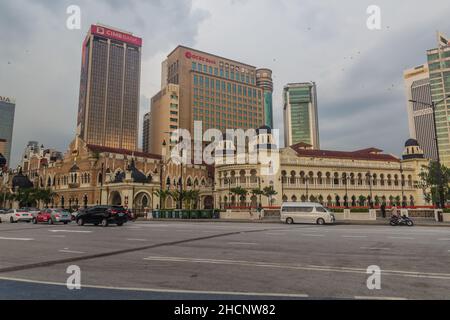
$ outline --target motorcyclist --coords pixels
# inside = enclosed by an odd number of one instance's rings
[[[395,205],[391,207],[392,218],[393,218],[397,220],[401,219],[399,211],[396,205]]]

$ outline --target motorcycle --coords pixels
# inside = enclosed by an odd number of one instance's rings
[[[412,227],[414,224],[413,220],[406,216],[398,217],[394,217],[396,216],[390,218],[390,224],[391,226],[406,225]]]

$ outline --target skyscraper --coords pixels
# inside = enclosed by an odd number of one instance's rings
[[[436,126],[440,160],[441,160],[442,164],[448,167],[450,166],[450,98],[447,97],[450,95],[450,40],[441,33],[437,33],[438,47],[427,51],[428,64],[429,68],[431,93],[433,102],[436,103],[435,112]]]
[[[138,141],[139,115],[140,73],[142,39],[137,37],[130,33],[99,25],[92,25],[90,30],[83,44],[80,89],[77,129],[79,136],[89,144],[132,150],[136,150]]]
[[[244,63],[179,45],[168,56],[162,64],[162,89],[152,100],[152,132],[157,132],[158,136],[152,135],[152,143],[158,150],[164,140],[168,143],[168,135],[162,130],[157,129],[161,123],[167,123],[164,127],[172,131],[176,128],[187,129],[194,135],[194,121],[202,121],[203,131],[211,128],[215,128],[224,132],[227,129],[255,129],[265,124],[268,119],[271,123],[271,111],[266,114],[264,108],[264,92],[272,88],[271,83],[271,71],[266,69],[264,77],[260,77],[262,83],[258,84],[256,67]],[[177,85],[179,94],[175,102],[171,97],[169,85]],[[165,110],[168,112],[153,112],[153,103],[156,109]],[[167,116],[170,108],[170,124]],[[164,93],[168,94],[167,99],[163,97]]]
[[[15,100],[12,98],[0,96],[0,138],[1,142],[0,143],[3,150],[4,151],[0,151],[4,156],[7,161],[8,166],[10,166],[10,162],[12,143],[13,129],[14,125],[15,109]]]
[[[272,71],[269,69],[263,68],[265,69],[260,69],[256,70],[256,82],[257,86],[263,88],[264,106],[264,113],[265,125],[273,129],[273,90]]]
[[[404,79],[407,101],[407,106],[410,137],[417,140],[423,151],[426,158],[431,159],[437,159],[437,152],[435,142],[435,133],[433,118],[433,112],[431,107],[429,106],[432,102],[428,65],[424,64],[404,71]],[[414,103],[409,100],[421,101],[425,103]]]
[[[313,82],[307,82],[305,83],[294,83],[286,85],[283,91],[283,109],[285,137],[285,145],[290,146],[302,142],[311,145],[315,149],[320,149],[319,135],[318,118],[317,101],[316,84]]]

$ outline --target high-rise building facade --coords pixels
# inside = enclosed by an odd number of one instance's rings
[[[305,143],[311,145],[313,149],[320,149],[317,102],[317,97],[316,84],[313,82],[307,82],[305,83],[293,83],[285,86],[283,92],[283,102],[284,130],[285,145],[289,146],[300,143]]]
[[[151,112],[149,112],[145,114],[143,120],[143,142],[142,146],[143,152],[149,153],[149,148],[150,134],[151,116]]]
[[[428,65],[424,64],[404,71],[404,79],[407,101],[408,120],[409,126],[410,137],[417,140],[423,151],[426,158],[431,159],[437,159],[437,153],[435,141],[435,133],[433,117],[433,111],[430,106],[432,102]],[[410,100],[419,101],[414,103]]]
[[[179,128],[180,128],[180,124],[179,115],[180,115],[179,100],[180,94],[178,85],[169,83],[157,94],[151,99],[151,122],[149,130],[149,134],[150,138],[149,143],[149,153],[160,155],[162,155],[162,146],[164,142],[171,149],[177,142],[177,136],[170,134]]]
[[[140,76],[142,39],[137,37],[130,33],[99,25],[92,25],[90,30],[83,44],[77,133],[86,143],[95,145],[132,150],[136,150],[138,142],[139,113]]]
[[[432,97],[432,101],[436,104],[435,109],[435,113],[437,136],[439,150],[439,154],[441,162],[448,167],[450,166],[450,82],[450,40],[442,34],[438,32],[438,47],[427,51],[428,64],[429,68],[431,93]]]
[[[0,96],[0,140],[2,140],[2,146],[3,152],[1,152],[4,156],[7,161],[8,166],[10,166],[11,154],[12,142],[14,122],[15,112],[15,99],[3,96]]]
[[[263,68],[265,69],[256,69],[256,82],[257,86],[263,88],[263,93],[264,113],[265,125],[273,129],[273,88],[272,71],[269,69]]]
[[[266,116],[264,108],[264,94],[265,90],[271,89],[271,72],[267,71],[264,79],[259,86],[257,82],[257,69],[253,66],[183,46],[178,46],[168,55],[167,60],[162,63],[162,90],[170,84],[178,85],[179,94],[177,122],[165,127],[175,127],[189,130],[193,135],[194,129],[194,121],[202,121],[203,131],[214,127],[224,132],[227,129],[254,129],[266,124]],[[154,112],[152,106],[152,126],[173,117],[167,118],[160,113]],[[160,148],[162,138],[152,137],[153,143]],[[165,99],[168,104],[165,108],[170,109],[170,99]],[[163,131],[152,128],[152,132],[157,131],[160,136]],[[267,112],[269,117],[272,112]],[[160,96],[161,92],[154,97]]]

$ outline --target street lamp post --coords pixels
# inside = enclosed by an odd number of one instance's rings
[[[368,173],[367,171],[366,177],[368,178],[369,184],[369,188],[370,192],[369,197],[370,197],[369,202],[369,207],[372,208],[372,180],[371,182],[372,178],[370,170]]]
[[[345,207],[348,208],[349,208],[348,201],[348,183],[350,178],[345,174],[344,178],[345,180],[344,179],[345,189]]]
[[[438,138],[437,134],[436,117],[435,112],[436,114],[436,106],[440,103],[444,102],[446,99],[450,98],[450,95],[448,95],[437,102],[433,101],[431,104],[426,102],[415,100],[409,100],[409,102],[421,104],[432,108],[432,116],[434,127],[434,135],[435,145],[437,157],[436,160],[438,167],[437,178],[438,182],[438,186],[439,202],[438,204],[441,209],[445,208],[445,203],[443,186],[441,165],[439,149]]]
[[[402,202],[401,202],[403,209],[406,205],[404,198],[404,179],[403,174],[404,170],[403,169],[402,162],[400,162],[400,170],[401,176],[400,174],[401,184],[401,188]]]

